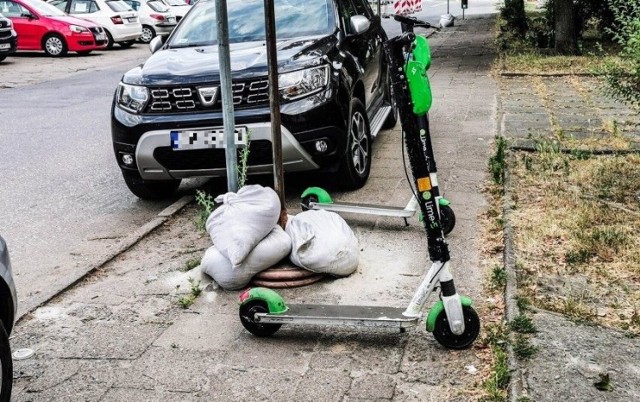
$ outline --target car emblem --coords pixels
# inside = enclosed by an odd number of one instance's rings
[[[198,93],[200,100],[204,106],[212,106],[217,100],[218,93],[219,87],[202,87],[198,89]]]

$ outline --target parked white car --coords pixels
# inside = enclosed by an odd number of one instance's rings
[[[178,23],[186,14],[190,10],[192,6],[188,4],[183,0],[161,0],[164,4],[168,6],[171,11],[175,14]]]
[[[156,35],[167,36],[171,33],[177,24],[176,15],[160,0],[122,0],[137,12],[142,26],[142,34],[139,40],[144,43],[149,43]]]
[[[88,20],[103,27],[106,32],[108,38],[107,49],[113,48],[114,43],[118,43],[121,47],[126,48],[131,46],[142,34],[142,26],[137,13],[128,5],[120,0],[50,0],[49,2],[61,10],[75,17]]]

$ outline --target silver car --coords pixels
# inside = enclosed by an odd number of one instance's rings
[[[12,331],[17,310],[17,300],[15,287],[12,275],[10,259],[6,243],[0,235],[0,369],[1,373],[0,386],[0,401],[2,402],[10,400],[12,386],[13,374],[12,359],[9,341],[9,335]]]

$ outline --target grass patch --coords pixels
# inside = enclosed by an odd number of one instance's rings
[[[196,258],[190,258],[185,264],[181,270],[183,272],[187,272],[195,268],[200,265],[200,259]]]
[[[519,333],[533,333],[538,332],[530,317],[526,316],[527,315],[521,313],[510,322],[509,325],[512,330]]]
[[[516,234],[515,239],[518,261],[519,295],[535,306],[562,313],[578,322],[592,322],[640,334],[640,320],[635,307],[640,305],[640,233],[637,229],[640,225],[640,156],[635,154],[623,156],[591,156],[587,158],[580,154],[558,152],[554,144],[541,144],[537,153],[516,153],[510,170],[512,179],[510,191],[518,202],[518,208],[511,212],[510,218]]]
[[[495,290],[503,290],[506,285],[507,279],[507,275],[506,271],[504,267],[500,265],[495,265],[491,273],[490,281],[491,287]]]
[[[518,358],[523,359],[528,359],[534,356],[537,351],[536,347],[530,343],[528,337],[522,334],[516,334],[515,339],[512,346],[514,353]]]
[[[483,338],[483,342],[491,347],[493,358],[492,370],[489,377],[483,383],[483,387],[486,394],[481,400],[487,402],[501,402],[507,400],[507,390],[511,376],[508,364],[506,349],[509,342],[509,336],[508,329],[503,323],[495,323],[487,326],[485,335]]]
[[[495,154],[490,157],[489,164],[489,169],[493,180],[495,184],[502,185],[504,182],[504,176],[506,164],[506,158],[507,140],[501,136],[497,136],[495,144]]]

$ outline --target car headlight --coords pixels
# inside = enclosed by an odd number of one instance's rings
[[[13,26],[13,25],[12,21],[7,19],[8,23],[8,26],[5,28],[12,28]]]
[[[80,33],[89,32],[89,29],[81,26],[74,25],[70,25],[69,27],[72,32],[76,33]]]
[[[279,87],[282,97],[287,100],[293,100],[322,91],[328,85],[330,72],[328,64],[323,66],[315,67],[288,73],[279,74]]]
[[[146,105],[149,98],[149,92],[148,88],[142,86],[138,86],[120,83],[116,94],[117,104],[124,109],[134,113],[140,113]]]

